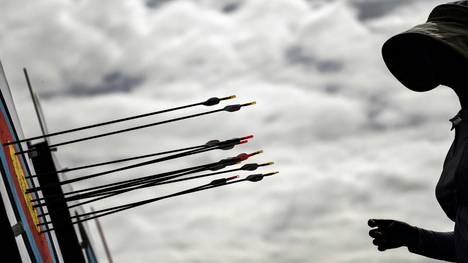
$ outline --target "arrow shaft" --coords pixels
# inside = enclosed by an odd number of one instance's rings
[[[108,208],[76,215],[71,217],[73,219],[77,219],[71,224],[75,224],[102,217],[108,215],[127,210],[147,204],[159,201],[173,197],[184,195],[210,189],[224,186],[245,181],[247,179],[241,179],[233,181],[223,183],[225,184],[215,185],[207,184],[179,192],[163,196],[136,202],[118,206]],[[49,232],[61,227],[62,226],[58,226],[50,229],[41,231],[41,233]],[[38,226],[51,224],[51,221],[38,224]]]
[[[214,110],[185,116],[167,120],[152,123],[119,130],[90,136],[64,142],[50,145],[49,148],[52,148],[61,146],[80,142],[99,138],[113,135],[127,132],[146,128],[155,126],[169,123],[183,120],[198,117],[223,111],[223,109],[216,109],[218,110]]]
[[[135,168],[148,165],[165,161],[183,157],[194,154],[210,151],[219,148],[216,146],[214,147],[208,147],[205,149],[188,151],[188,152],[181,153],[164,157],[131,165],[126,166],[102,172],[92,174],[76,178],[65,180],[60,182],[59,185],[63,185],[72,183],[84,180],[98,177],[113,173]],[[38,191],[44,188],[55,186],[56,185],[46,185],[41,187],[31,188],[26,191],[27,193],[34,192]]]
[[[173,150],[168,151],[149,154],[139,156],[120,159],[110,161],[102,162],[75,167],[71,168],[67,168],[54,172],[44,173],[25,177],[27,178],[31,178],[39,176],[44,176],[51,175],[57,173],[57,174],[69,172],[79,170],[97,167],[112,164],[123,162],[131,161],[141,159],[157,156],[185,151],[203,148],[203,147],[207,147],[204,145],[199,145],[197,146],[189,147]]]
[[[66,198],[67,202],[75,200],[96,197],[92,199],[84,201],[68,206],[68,210],[69,209],[86,204],[87,204],[108,198],[125,193],[135,190],[145,188],[161,185],[174,183],[196,179],[204,178],[205,177],[238,171],[241,169],[239,168],[233,169],[217,172],[200,175],[177,179],[174,179],[175,178],[188,174],[188,173],[184,174],[176,175],[165,178],[161,178],[144,184],[139,186],[132,185],[132,187],[126,186],[126,189],[119,189],[110,191],[108,190],[104,192],[97,194],[91,194],[90,196],[77,198],[68,199]],[[49,214],[48,211],[47,213],[41,214],[40,217],[44,217]],[[175,180],[169,180],[173,179]]]

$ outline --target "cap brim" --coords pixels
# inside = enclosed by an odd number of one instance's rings
[[[382,54],[385,64],[393,75],[405,86],[409,89],[414,91],[421,92],[428,91],[435,88],[440,84],[433,71],[434,69],[427,57],[424,47],[435,43],[430,43],[437,41],[431,37],[418,33],[407,32],[394,36],[385,42],[382,49]]]

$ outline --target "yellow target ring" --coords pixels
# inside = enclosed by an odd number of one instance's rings
[[[41,231],[40,227],[38,226],[39,222],[39,220],[37,212],[32,203],[32,198],[31,194],[26,194],[26,190],[28,189],[28,186],[23,169],[22,168],[21,163],[18,157],[15,153],[16,153],[15,149],[13,145],[9,145],[8,147],[13,166],[14,166],[15,174],[19,183],[19,185],[21,189],[21,193],[23,196],[27,206],[32,219],[36,227],[37,231]]]

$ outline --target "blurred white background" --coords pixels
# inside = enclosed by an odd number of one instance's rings
[[[67,167],[204,143],[211,139],[225,139],[252,134],[257,135],[252,142],[231,152],[215,152],[74,184],[78,188],[213,161],[242,152],[264,149],[266,153],[254,158],[255,162],[276,161],[276,167],[264,171],[281,170],[281,176],[273,177],[258,184],[243,184],[173,199],[103,218],[102,222],[115,262],[215,263],[376,262],[431,262],[402,249],[379,253],[371,244],[366,223],[370,217],[399,219],[424,228],[448,231],[453,227],[435,200],[434,188],[440,174],[443,160],[453,137],[448,120],[459,111],[459,104],[454,94],[444,86],[423,95],[407,90],[389,74],[381,58],[380,47],[389,37],[425,21],[432,8],[446,1],[426,0],[167,0],[130,1],[118,0],[54,0],[44,1],[0,0],[0,53],[26,136],[38,135],[40,131],[21,70],[24,66],[28,68],[34,86],[41,97],[50,132],[204,100],[213,96],[237,95],[239,102],[257,101],[258,105],[233,114],[225,113],[63,147],[57,153],[62,166]],[[93,205],[98,208],[163,194],[209,181],[205,180],[175,186],[150,189],[118,197]],[[146,123],[192,112],[186,111],[114,127]],[[65,136],[51,140],[58,143],[72,137]],[[85,135],[114,128],[107,128],[80,134]]]

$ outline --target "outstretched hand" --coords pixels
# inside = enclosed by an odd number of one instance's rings
[[[369,234],[373,239],[373,244],[377,247],[379,251],[384,251],[388,249],[392,249],[397,248],[403,246],[412,247],[416,245],[418,241],[418,229],[406,223],[394,220],[382,219],[368,219],[368,225],[372,228],[369,232]]]

